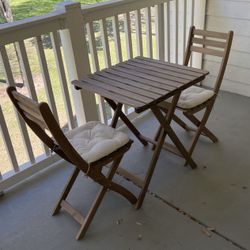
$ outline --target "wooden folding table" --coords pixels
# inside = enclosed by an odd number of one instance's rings
[[[167,134],[176,147],[170,146],[171,151],[178,151],[188,162],[192,168],[196,168],[196,164],[191,157],[189,160],[187,151],[171,127],[170,124],[174,115],[174,112],[180,96],[181,91],[203,80],[208,73],[207,71],[148,58],[142,57],[137,57],[90,75],[84,79],[80,80],[76,80],[71,83],[78,89],[83,89],[100,95],[104,98],[114,111],[111,126],[115,128],[119,117],[140,141],[143,145],[147,145],[149,141],[155,145],[155,149],[145,177],[143,180],[135,176],[124,169],[119,168],[118,173],[129,179],[142,188],[137,203],[137,209],[141,207],[162,148],[167,146],[164,142]],[[157,141],[144,137],[130,121],[121,109],[124,104],[135,108],[135,113],[140,113],[146,110],[150,109],[164,129],[159,136]],[[158,106],[159,103],[171,97],[168,112],[165,117]]]

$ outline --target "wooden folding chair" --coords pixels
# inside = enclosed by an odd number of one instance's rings
[[[193,86],[183,91],[176,107],[183,112],[184,116],[194,124],[197,128],[195,129],[190,127],[180,118],[175,114],[173,118],[175,122],[187,131],[195,131],[195,135],[188,152],[189,156],[186,161],[186,165],[192,154],[197,143],[198,139],[201,134],[211,139],[214,143],[218,141],[217,137],[205,126],[213,107],[222,82],[229,56],[233,37],[233,31],[229,31],[228,33],[222,33],[197,29],[193,26],[192,26],[189,33],[189,37],[184,59],[184,65],[187,66],[190,60],[192,52],[200,53],[204,55],[216,56],[221,58],[219,72],[212,90],[197,86]],[[159,104],[162,110],[166,113],[170,104],[166,101]],[[201,110],[205,110],[204,114],[201,120],[200,120],[194,115]],[[158,140],[162,128],[159,128],[154,139]]]
[[[84,236],[103,198],[107,190],[111,190],[116,192],[125,197],[130,203],[135,204],[137,199],[131,192],[122,186],[112,181],[112,179],[125,152],[129,150],[132,142],[125,134],[98,122],[90,122],[76,129],[64,134],[54,117],[47,103],[38,103],[16,91],[15,87],[8,87],[7,92],[14,105],[25,121],[29,126],[41,140],[45,144],[54,152],[61,156],[64,159],[75,166],[75,168],[67,183],[61,196],[54,210],[53,215],[57,214],[61,208],[65,209],[76,221],[80,223],[81,227],[76,237],[77,240]],[[85,218],[65,200],[68,195],[80,171],[102,186],[87,215]],[[109,170],[106,175],[102,172],[103,167],[110,163]],[[49,137],[48,131],[53,136]]]

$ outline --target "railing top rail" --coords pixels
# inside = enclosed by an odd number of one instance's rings
[[[10,23],[6,23],[0,24],[0,35],[7,32],[11,32],[17,29],[21,29],[28,28],[31,26],[38,25],[42,23],[45,23],[57,20],[64,19],[65,15],[65,11],[59,10],[55,10],[55,11],[45,14],[38,16],[31,17],[16,21]]]
[[[50,13],[39,16],[32,17],[17,21],[12,23],[0,24],[0,46],[1,46],[21,40],[22,40],[56,30],[65,28],[65,18],[66,14],[65,9],[58,9]],[[171,0],[112,0],[104,2],[88,5],[81,6],[84,22],[88,22],[97,20],[125,13],[127,12],[152,6],[166,2]]]
[[[100,19],[110,17],[116,15],[122,14],[127,12],[152,6],[166,2],[171,1],[169,0],[117,0],[111,0],[104,2],[95,4],[87,5],[83,5],[82,8],[82,12],[85,23],[86,22],[94,21]]]
[[[64,28],[64,25],[65,11],[61,10],[57,10],[50,13],[39,16],[32,17],[17,21],[10,23],[0,24],[0,46],[15,42],[21,40],[22,40],[42,34],[48,32],[58,29],[60,29]]]

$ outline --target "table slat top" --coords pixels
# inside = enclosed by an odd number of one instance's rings
[[[143,57],[136,57],[136,58],[125,61],[109,68],[96,72],[81,80],[80,81],[76,80],[72,82],[75,87],[84,89],[88,91],[96,93],[106,98],[134,107],[136,112],[141,112],[187,88],[203,80],[208,73],[208,71],[198,69],[157,60]]]

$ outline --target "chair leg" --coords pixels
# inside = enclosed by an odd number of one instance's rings
[[[107,190],[107,188],[106,187],[102,187],[98,194],[89,211],[85,219],[83,224],[81,226],[80,231],[79,229],[78,233],[76,237],[76,240],[78,240],[84,237],[89,226],[92,221],[97,210],[100,205],[101,202]]]
[[[118,102],[117,107],[115,111],[111,122],[111,126],[112,128],[116,128],[120,113],[121,113],[122,108],[123,104],[119,103]]]
[[[61,207],[61,202],[66,199],[76,179],[78,175],[80,170],[77,168],[76,167],[69,179],[68,182],[65,187],[63,193],[62,191],[61,197],[60,197],[58,202],[52,214],[53,216],[57,214],[60,211]]]
[[[202,134],[207,137],[214,143],[215,143],[219,140],[218,139],[209,129],[204,126],[202,129]],[[198,120],[193,114],[186,112],[182,113],[196,126],[199,127],[201,123],[202,122]]]
[[[163,129],[162,126],[159,126],[159,127],[155,135],[154,141],[156,141],[157,142],[161,134]],[[156,146],[154,143],[152,146],[152,150],[155,150]]]
[[[119,194],[128,200],[131,204],[135,204],[137,202],[137,198],[128,190],[122,186],[114,182],[111,182],[110,190],[111,190],[118,193]]]
[[[185,130],[188,131],[190,131],[189,126],[177,116],[175,115],[174,114],[173,119],[173,120],[181,127]]]
[[[120,107],[114,101],[107,98],[105,98],[105,99],[110,106],[115,112],[118,107],[118,113],[115,113],[115,117],[113,118],[114,122],[112,120],[112,125],[116,125],[116,119],[120,118],[126,125],[130,130],[144,146],[148,145],[148,143],[143,137],[141,134],[122,111],[121,109],[122,107],[121,103],[120,105],[119,103]]]
[[[156,142],[158,142],[160,136],[163,130],[162,126],[160,124],[158,128],[158,129],[155,135],[154,140]],[[164,116],[165,121],[167,119],[168,109],[161,109],[161,112],[162,110],[165,114],[165,118]],[[153,144],[152,149],[153,150],[155,150],[156,146],[157,145]]]
[[[184,122],[177,116],[174,113],[173,118],[173,120],[180,126],[187,131],[189,131],[189,129],[188,125]],[[154,140],[157,141],[158,141],[159,137],[161,133],[162,128],[160,125],[156,133]],[[152,148],[152,150],[155,150],[155,147],[157,146],[153,145]],[[165,113],[168,110],[164,110]]]
[[[100,189],[100,190],[89,211],[76,237],[77,240],[83,238],[86,233],[86,232],[96,213],[103,199],[105,194],[107,191],[109,187],[106,185]],[[111,181],[115,173],[123,156],[121,156],[114,160],[112,165],[113,166],[111,166],[108,174],[107,175],[107,180],[109,185],[111,185]]]
[[[198,139],[202,132],[208,119],[212,109],[213,105],[208,105],[206,109],[203,117],[199,124],[197,131],[193,140],[190,148],[188,152],[188,157],[185,163],[185,167],[188,164],[195,147],[198,141]],[[198,120],[197,117],[196,119]]]

